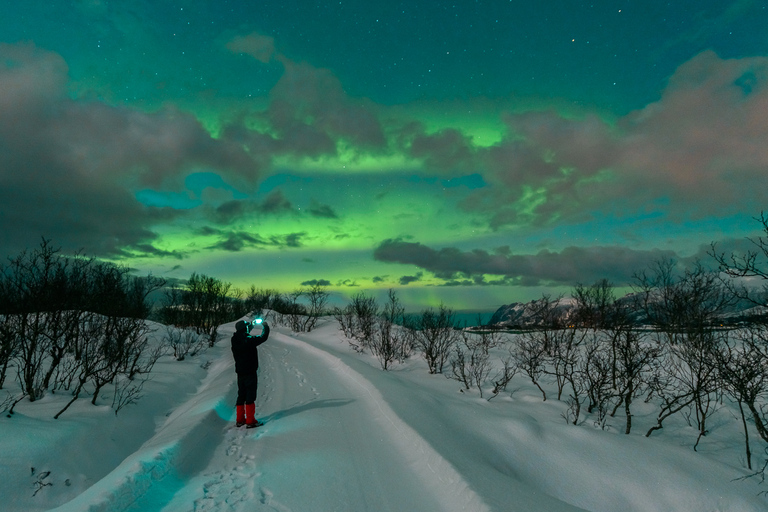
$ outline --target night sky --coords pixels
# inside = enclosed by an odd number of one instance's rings
[[[25,0],[4,5],[0,21],[0,255],[12,256],[48,237],[67,254],[78,250],[166,278],[183,279],[196,271],[244,286],[292,290],[315,283],[327,284],[337,298],[395,288],[410,307],[445,303],[456,309],[487,309],[606,278],[621,287],[631,281],[632,274],[661,258],[706,260],[711,241],[724,250],[737,249],[761,227],[753,218],[768,208],[768,9],[765,1],[508,1],[504,0],[308,1]]]

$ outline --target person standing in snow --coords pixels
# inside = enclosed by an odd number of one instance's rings
[[[248,429],[262,425],[255,418],[255,401],[257,394],[257,372],[259,365],[257,347],[268,340],[270,329],[266,322],[262,322],[262,333],[254,337],[249,333],[254,324],[241,320],[236,323],[236,330],[231,339],[231,348],[235,362],[235,369],[237,376],[238,392],[236,404],[237,417],[235,422],[238,427],[245,425]]]

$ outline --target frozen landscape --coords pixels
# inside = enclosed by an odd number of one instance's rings
[[[352,351],[334,319],[326,316],[312,333],[297,334],[275,324],[268,342],[260,347],[261,363],[257,416],[266,424],[256,429],[234,428],[235,375],[228,341],[235,323],[223,325],[217,345],[181,362],[165,355],[155,366],[141,400],[114,413],[107,396],[93,406],[88,398],[79,400],[58,420],[52,418],[70,396],[49,393],[39,402],[20,401],[11,417],[0,417],[0,493],[3,511],[351,511],[690,511],[762,511],[768,509],[767,486],[750,477],[743,460],[743,437],[731,403],[726,402],[710,421],[710,432],[693,451],[697,431],[680,418],[670,419],[663,430],[646,439],[645,434],[657,414],[653,406],[636,403],[635,431],[624,436],[622,417],[610,418],[606,429],[596,428],[588,415],[577,426],[566,424],[564,402],[551,398],[543,403],[541,393],[520,374],[513,379],[505,392],[490,400],[441,375],[429,375],[425,361],[418,354],[384,372],[373,355]],[[759,461],[765,453],[754,446]]]

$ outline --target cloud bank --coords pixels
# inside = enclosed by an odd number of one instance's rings
[[[482,285],[487,284],[514,284],[524,286],[555,285],[570,285],[595,282],[604,278],[618,285],[627,285],[632,279],[633,274],[646,268],[655,261],[674,258],[674,252],[658,250],[639,251],[621,247],[568,247],[558,253],[545,250],[529,255],[511,255],[507,246],[492,252],[481,250],[464,251],[451,247],[434,249],[417,242],[409,242],[398,239],[388,239],[381,242],[372,255],[375,260],[390,263],[411,264],[450,284]],[[405,276],[407,282],[415,281]]]
[[[495,186],[491,193],[478,193],[462,204],[466,210],[487,213],[491,226],[587,219],[592,211],[619,213],[659,211],[672,221],[701,218],[709,215],[724,216],[745,211],[759,211],[764,202],[762,189],[753,185],[764,181],[768,165],[768,82],[768,57],[722,59],[709,50],[680,66],[671,77],[659,100],[610,123],[594,115],[569,120],[554,112],[532,112],[504,116],[509,133],[501,143],[475,152],[474,165],[485,170],[484,177]],[[459,151],[459,156],[444,169],[467,158],[467,151]],[[435,161],[439,156],[428,154],[427,161]]]
[[[252,180],[257,176],[252,159],[237,145],[211,138],[193,116],[171,109],[149,114],[125,108],[111,107],[99,102],[74,101],[67,95],[68,67],[60,56],[28,44],[12,45],[0,44],[0,182],[0,216],[4,228],[0,234],[0,249],[9,255],[33,245],[40,236],[56,236],[56,242],[73,251],[86,246],[93,255],[116,255],[131,251],[146,252],[157,235],[152,230],[153,225],[171,221],[180,214],[169,209],[146,208],[135,200],[131,187],[156,186],[180,180],[190,170],[199,166],[211,167]]]

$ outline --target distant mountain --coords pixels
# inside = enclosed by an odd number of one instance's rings
[[[516,302],[499,307],[489,320],[487,325],[505,328],[528,328],[537,326],[541,323],[536,313],[541,310],[543,299],[538,299],[526,303]],[[727,309],[729,310],[718,317],[723,324],[730,325],[746,322],[768,322],[768,307],[756,306],[752,303],[747,301],[742,301]],[[633,303],[636,298],[636,294],[630,294],[617,300],[617,301],[627,307],[634,325],[644,325],[648,324],[646,315],[633,307]],[[562,298],[555,308],[563,313],[566,319],[570,317],[575,307],[575,300],[567,298]]]
[[[508,327],[533,327],[540,323],[536,313],[541,309],[543,302],[543,298],[525,303],[517,302],[507,305],[501,306],[492,316],[487,325],[492,325]],[[569,315],[575,304],[572,299],[561,299],[555,309],[565,311],[566,318]]]

